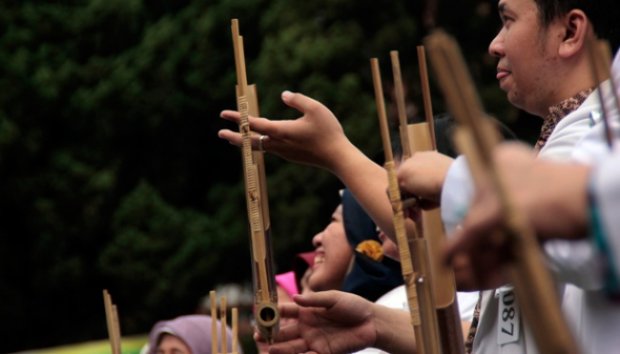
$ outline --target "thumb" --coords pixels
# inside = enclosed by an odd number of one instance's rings
[[[295,295],[294,300],[298,305],[306,307],[320,307],[327,308],[332,306],[336,303],[338,296],[338,291],[329,290],[331,291],[324,291],[314,292],[306,294],[300,295]]]
[[[284,103],[290,107],[295,109],[303,113],[306,113],[317,109],[323,105],[315,100],[307,96],[300,93],[294,93],[288,90],[282,92],[281,97]]]

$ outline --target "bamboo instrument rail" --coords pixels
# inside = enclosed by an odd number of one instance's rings
[[[111,297],[107,289],[103,289],[104,308],[105,310],[107,327],[112,354],[122,354],[121,345],[121,338],[119,321],[117,307],[112,301]]]
[[[254,133],[250,130],[249,117],[250,113],[259,114],[255,89],[249,88],[247,81],[243,43],[243,39],[239,33],[238,19],[233,19],[231,23],[237,78],[237,107],[241,117],[239,127],[242,138],[242,155],[246,195],[246,200],[250,230],[255,310],[255,319],[261,335],[270,343],[278,329],[279,315],[273,270],[273,263],[270,238],[270,224],[268,220],[268,208],[264,170],[261,153],[252,151],[251,139]]]
[[[439,332],[443,354],[463,354],[465,350],[460,314],[456,297],[456,284],[453,270],[443,265],[440,259],[441,248],[445,240],[445,236],[439,208],[431,210],[422,210],[422,237],[427,241],[429,253],[427,256],[430,263],[433,289]],[[403,157],[410,156],[415,152],[437,150],[432,106],[424,46],[417,46],[417,51],[425,117],[425,122],[408,124],[405,109],[405,100],[402,82],[399,56],[397,51],[391,51],[391,56],[395,86],[395,97],[398,109],[400,128],[401,142],[403,146]]]
[[[209,292],[210,298],[211,330],[211,354],[239,354],[238,331],[238,310],[235,306],[231,310],[232,334],[232,347],[230,352],[228,351],[227,330],[227,299],[223,295],[220,299],[219,316],[218,313],[217,298],[216,291],[213,290]],[[221,329],[218,336],[218,320],[221,326]]]
[[[427,245],[425,240],[416,234],[408,237],[400,192],[396,176],[395,166],[388,128],[386,112],[378,59],[372,57],[371,66],[374,89],[381,134],[385,156],[385,168],[387,172],[389,185],[388,194],[394,211],[393,220],[398,247],[403,277],[406,289],[412,325],[415,333],[417,353],[429,354],[434,353],[441,353],[434,299],[432,291],[432,284]],[[415,254],[412,258],[412,249]]]

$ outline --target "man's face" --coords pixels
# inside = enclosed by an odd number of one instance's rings
[[[539,15],[539,10],[534,0],[500,0],[498,6],[499,14],[502,21],[502,27],[489,46],[489,53],[498,58],[497,77],[501,89],[507,92],[507,98],[515,106],[531,113],[541,116],[546,115],[550,106],[557,103],[553,96],[557,80],[553,80],[555,68],[558,60],[557,51],[561,33],[557,21],[546,27],[542,26]]]

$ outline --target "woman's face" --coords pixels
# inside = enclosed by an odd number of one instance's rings
[[[333,213],[330,224],[327,225],[324,230],[315,235],[312,241],[315,248],[316,254],[312,271],[308,280],[308,285],[312,291],[319,291],[335,289],[340,289],[349,267],[353,255],[351,247],[347,240],[343,220],[342,205],[339,205]]]
[[[161,338],[157,347],[156,354],[192,354],[190,349],[181,339],[176,336],[169,334],[163,334]]]

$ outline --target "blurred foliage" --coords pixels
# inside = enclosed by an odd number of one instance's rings
[[[215,137],[218,129],[235,127],[217,117],[222,109],[235,106],[235,77],[229,19],[239,18],[244,39],[249,81],[257,84],[263,116],[289,118],[298,114],[283,106],[278,96],[283,89],[301,91],[324,102],[339,117],[351,141],[371,157],[381,155],[368,58],[375,56],[382,60],[385,80],[390,81],[388,50],[399,49],[409,100],[420,103],[415,47],[427,31],[420,26],[423,4],[409,1],[327,0],[295,2],[281,0],[173,1],[112,0],[10,1],[0,2],[0,300],[0,333],[4,333],[1,352],[101,338],[106,335],[101,289],[108,287],[120,309],[124,334],[145,333],[156,320],[192,311],[200,298],[219,283],[251,281],[240,155],[238,149]],[[309,249],[311,236],[325,225],[338,201],[339,182],[327,172],[267,157],[267,167],[276,264],[279,271],[289,267],[295,252]],[[509,107],[494,81],[495,62],[485,51],[498,25],[494,1],[470,0],[440,3],[438,22],[458,37],[488,109],[528,138],[532,126],[514,125],[517,112]],[[442,98],[434,87],[435,112],[443,110]]]

